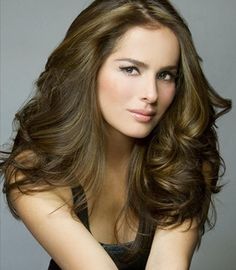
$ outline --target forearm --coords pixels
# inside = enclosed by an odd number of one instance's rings
[[[157,259],[156,261],[154,260],[146,265],[145,270],[189,270],[190,266],[190,261],[184,258],[174,258],[170,256],[167,257],[167,258],[159,260]]]
[[[195,222],[190,229],[186,231],[186,226],[188,225],[188,221],[186,223],[174,229],[156,230],[155,236],[153,241],[152,246],[150,253],[145,270],[188,270],[190,266],[193,254],[197,244],[198,240],[198,228]]]
[[[15,194],[17,199],[14,200],[14,206],[25,225],[36,239],[54,260],[62,270],[92,270],[96,269],[100,270],[118,270],[115,264],[111,258],[94,238],[91,234],[79,219],[74,219],[71,215],[70,208],[53,190],[32,195],[21,195]]]

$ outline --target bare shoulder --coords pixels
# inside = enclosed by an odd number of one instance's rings
[[[25,194],[16,189],[14,189],[11,195],[11,201],[17,213],[25,225],[35,238],[41,245],[63,270],[88,269],[101,269],[106,270],[117,269],[114,263],[109,256],[87,229],[80,220],[80,219],[73,215],[71,208],[73,203],[72,192],[69,187],[56,187],[54,188],[43,192],[35,190],[35,192],[29,194]],[[25,176],[19,171],[10,181],[19,181]],[[32,162],[32,159],[28,156],[17,157],[19,158],[23,158],[23,162]]]
[[[12,203],[17,212],[21,209],[20,205],[24,202],[22,201],[36,200],[36,199],[48,201],[50,203],[54,202],[55,205],[66,204],[71,207],[73,203],[73,199],[72,192],[70,187],[54,187],[44,186],[47,191],[38,191],[42,186],[34,187],[34,192],[29,195],[23,193],[17,188],[13,189],[9,195]],[[28,150],[19,154],[15,159],[18,162],[22,164],[30,167],[34,165],[37,161],[37,157],[32,151]],[[11,173],[14,171],[14,167],[9,167],[7,171],[8,176],[8,180],[10,183],[14,183],[22,181],[25,177],[24,173],[18,169],[15,173]]]

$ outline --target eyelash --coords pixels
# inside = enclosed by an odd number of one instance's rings
[[[176,80],[177,78],[177,74],[175,74],[169,71],[163,71],[158,74],[157,75],[157,79],[158,79],[169,82],[170,80],[171,82]],[[139,73],[140,73],[139,69],[137,67],[133,66],[129,66],[125,67],[120,67],[120,70],[124,72],[129,76],[135,76],[139,74],[132,74],[132,70],[133,72],[134,70]],[[160,76],[164,74],[166,76],[170,75],[170,79],[160,79]]]
[[[132,68],[132,72],[134,70],[138,72],[139,74],[139,71],[137,67],[133,66],[129,66],[125,67],[120,67],[120,70],[124,72],[130,74],[128,75],[132,75],[130,71]]]

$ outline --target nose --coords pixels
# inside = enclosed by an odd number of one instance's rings
[[[158,98],[158,91],[157,82],[156,78],[148,78],[144,83],[144,85],[142,93],[142,100],[148,103],[152,104],[156,102]]]

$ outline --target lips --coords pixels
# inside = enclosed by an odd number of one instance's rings
[[[128,110],[133,113],[142,115],[147,116],[154,116],[156,113],[154,111],[150,110],[151,111],[143,110]]]
[[[151,121],[153,117],[156,113],[155,112],[150,110],[151,111],[143,110],[128,110],[137,121],[140,122],[146,123]]]

